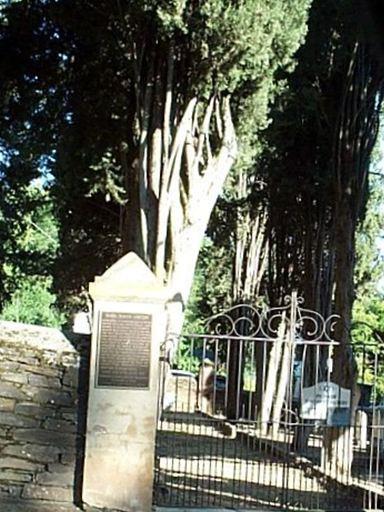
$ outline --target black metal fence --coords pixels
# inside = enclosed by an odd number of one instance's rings
[[[239,334],[233,330],[218,334],[186,336],[180,342],[171,369],[162,362],[159,402],[159,421],[156,444],[155,504],[160,506],[205,508],[216,507],[263,510],[330,510],[339,511],[376,510],[384,507],[384,410],[381,406],[380,372],[381,368],[380,350],[374,345],[353,346],[358,368],[356,388],[358,395],[333,383],[333,354],[337,344],[330,339],[301,339],[288,325],[285,334],[277,327],[278,336],[268,338],[257,331],[247,330],[252,336]]]

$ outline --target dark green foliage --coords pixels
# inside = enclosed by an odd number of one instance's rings
[[[383,197],[384,189],[381,177],[377,179],[374,175],[371,179],[371,190],[364,218],[360,224],[356,239],[356,268],[355,273],[356,295],[358,301],[364,301],[368,297],[376,296],[379,294],[380,282],[383,278],[384,274],[384,258],[382,253],[379,249],[378,243],[379,239],[383,237],[384,232],[383,203]],[[372,165],[373,169],[376,166]]]
[[[332,309],[333,281],[346,272],[336,254],[350,253],[350,247],[337,248],[341,243],[339,222],[344,214],[351,219],[355,231],[359,217],[363,214],[367,194],[369,158],[377,132],[378,111],[383,92],[381,83],[382,69],[371,51],[372,43],[361,39],[361,18],[357,3],[345,0],[340,2],[315,1],[312,6],[306,43],[298,52],[299,65],[288,81],[287,94],[283,94],[274,113],[271,129],[266,132],[265,150],[260,161],[261,174],[266,169],[265,179],[268,183],[270,255],[268,282],[269,293],[273,302],[278,302],[289,290],[297,288],[308,304],[328,315]],[[361,77],[349,75],[351,68],[365,73],[367,98],[357,105]],[[364,139],[358,142],[362,132]]]
[[[41,229],[51,231],[51,226],[47,225],[46,218],[51,215],[51,207],[47,195],[37,188],[19,185],[14,190],[4,175],[0,185],[3,190],[0,201],[0,214],[1,258],[2,264],[1,268],[2,274],[1,278],[2,288],[0,296],[0,304],[3,305],[5,301],[19,285],[20,280],[25,276],[34,274],[49,275],[51,272],[57,246],[57,242],[54,227],[51,240],[36,229],[36,224],[41,224]],[[13,170],[10,165],[9,170]]]
[[[374,187],[370,203],[366,204],[369,193],[367,176],[372,148],[377,132],[378,114],[383,93],[382,80],[384,73],[376,52],[375,32],[370,29],[370,22],[360,9],[360,3],[345,0],[341,2],[315,1],[310,12],[309,29],[306,41],[297,54],[298,65],[291,75],[285,74],[281,78],[286,79],[286,87],[276,99],[271,117],[272,122],[258,142],[257,159],[253,181],[249,182],[247,196],[241,201],[236,201],[236,181],[230,182],[234,187],[227,192],[231,199],[228,203],[219,203],[211,222],[210,231],[217,247],[212,249],[213,255],[224,248],[227,258],[234,262],[236,246],[235,241],[236,210],[240,218],[250,209],[256,216],[260,208],[265,208],[268,218],[269,269],[265,276],[261,294],[265,294],[269,303],[276,306],[294,288],[304,297],[306,306],[328,315],[335,311],[335,283],[341,288],[349,286],[341,281],[347,273],[353,274],[355,249],[354,238],[358,225],[356,257],[358,262],[355,274],[358,318],[363,314],[370,315],[371,306],[368,294],[373,294],[375,303],[379,304],[381,299],[373,292],[382,273],[382,259],[376,247],[376,239],[382,227],[381,187]],[[337,160],[337,143],[346,133],[340,134],[340,119],[347,112],[342,109],[348,82],[347,75],[357,40],[360,44],[359,67],[369,75],[367,100],[362,102],[349,127],[351,154],[341,148],[341,166]],[[336,226],[344,208],[354,223],[349,246],[338,236],[343,229],[343,222]],[[348,323],[354,298],[351,294],[338,302],[346,309],[340,312]],[[366,137],[360,154],[354,145],[359,136],[359,126]],[[343,268],[340,255],[351,254],[351,260]],[[369,123],[365,126],[362,111],[366,113]],[[347,102],[356,102],[357,95],[352,99],[347,97]]]
[[[64,315],[60,314],[55,305],[56,297],[51,291],[52,285],[52,278],[34,275],[35,276],[25,276],[20,280],[19,285],[9,301],[5,305],[1,314],[1,319],[5,320],[52,327],[61,327],[65,321]]]
[[[166,94],[167,64],[171,55],[175,66],[172,94],[175,99],[173,117],[175,125],[179,121],[186,103],[195,95],[202,101],[211,97],[230,94],[240,145],[239,167],[248,167],[258,149],[258,132],[268,124],[268,108],[273,97],[281,88],[276,72],[290,69],[294,52],[303,40],[309,0],[236,1],[218,0],[164,2],[159,0],[83,2],[79,0],[8,2],[8,9],[4,9],[0,43],[0,72],[5,79],[0,90],[0,102],[5,105],[3,145],[12,150],[18,145],[24,150],[33,175],[43,154],[55,159],[49,165],[55,178],[53,189],[60,226],[60,256],[56,268],[56,285],[63,298],[77,294],[86,283],[132,246],[138,223],[131,213],[138,194],[138,180],[134,167],[138,157],[141,134],[138,127],[142,113],[139,107],[143,103],[151,66],[155,69],[159,98]],[[152,198],[151,208],[156,209],[156,200]]]
[[[223,246],[213,242],[209,237],[206,237],[200,252],[199,260],[194,279],[194,283],[186,312],[184,330],[187,333],[191,333],[204,332],[204,325],[208,318],[214,314],[222,311],[231,304],[231,253],[226,251]]]
[[[12,226],[8,231],[3,247],[4,262],[3,267],[3,278],[4,289],[1,319],[50,326],[59,326],[64,323],[64,319],[55,308],[56,297],[52,292],[52,270],[58,247],[58,230],[53,211],[53,205],[48,193],[39,186],[35,185],[24,188],[23,202],[17,202],[18,215],[12,219],[14,223],[10,224],[9,210],[4,212],[8,215],[5,226]]]
[[[377,378],[378,402],[384,398],[384,368],[382,363],[384,359],[384,297],[383,293],[384,261],[382,252],[377,245],[384,232],[384,226],[382,210],[383,206],[383,184],[381,176],[374,175],[371,179],[371,193],[367,204],[365,218],[360,224],[356,239],[356,265],[355,274],[356,298],[353,308],[352,341],[355,345],[367,343],[365,361],[362,348],[356,348],[358,355],[357,360],[360,373],[360,380],[370,384]],[[375,157],[376,162],[372,165],[373,173],[379,168],[382,157],[382,152],[378,151]],[[379,366],[376,370],[377,375],[375,376],[375,354],[379,354],[378,359]]]

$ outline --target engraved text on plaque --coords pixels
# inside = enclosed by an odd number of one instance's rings
[[[151,315],[116,312],[102,312],[101,316],[98,345],[96,380],[96,386],[105,387],[130,388],[149,388],[150,372],[151,330]]]

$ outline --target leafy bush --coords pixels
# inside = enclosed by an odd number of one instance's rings
[[[52,277],[35,276],[26,276],[21,282],[20,286],[13,294],[10,299],[5,305],[1,315],[1,319],[11,321],[54,327],[60,327],[65,321],[64,316],[56,309],[55,304],[56,297],[51,291],[52,281]]]

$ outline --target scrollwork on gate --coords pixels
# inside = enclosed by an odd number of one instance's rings
[[[209,318],[205,324],[205,332],[215,336],[269,339],[274,340],[280,335],[282,323],[285,324],[285,333],[289,329],[295,336],[296,341],[304,340],[308,342],[334,342],[334,332],[336,324],[340,317],[334,314],[324,318],[319,312],[303,307],[303,301],[301,297],[293,299],[289,296],[284,299],[284,305],[277,307],[262,307],[256,308],[248,304],[238,304]]]
[[[251,306],[246,304],[239,304],[228,309],[209,318],[206,323],[206,332],[221,336],[239,336],[256,337],[260,331],[262,319],[262,312]]]

